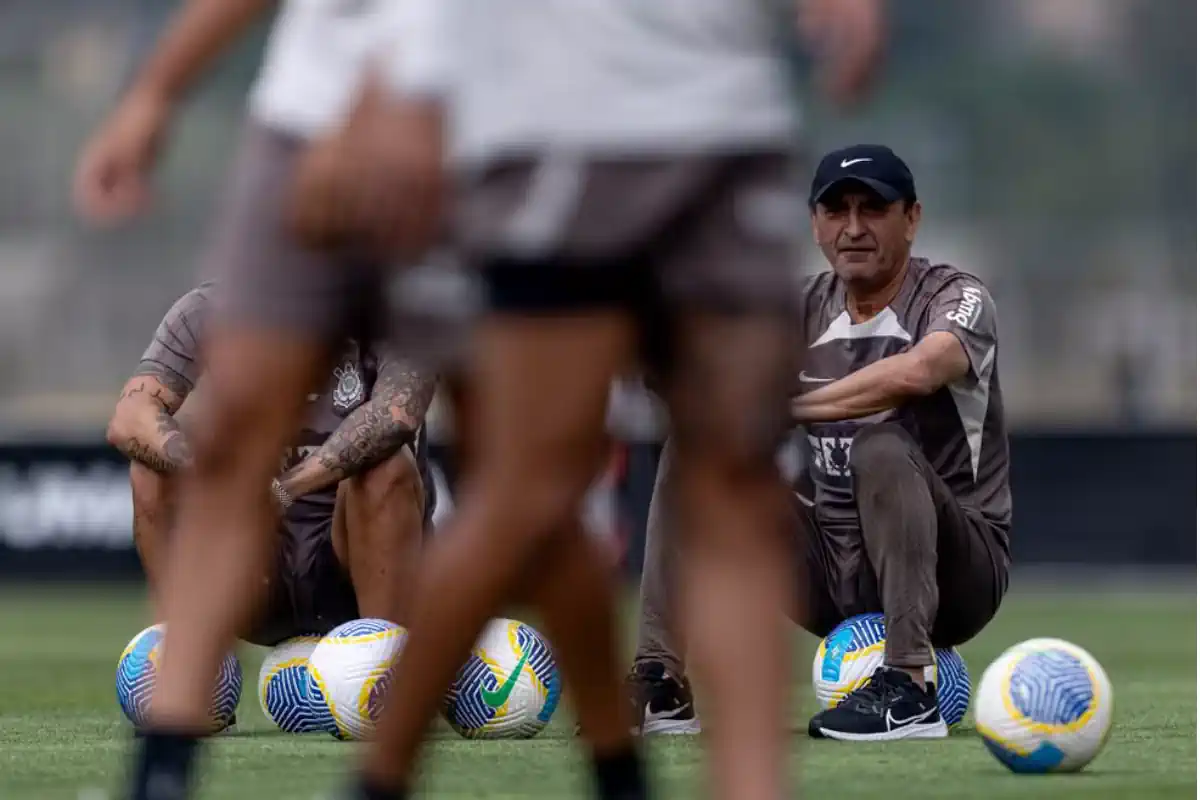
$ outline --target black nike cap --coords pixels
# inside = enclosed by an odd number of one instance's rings
[[[859,144],[835,150],[825,155],[819,163],[813,178],[809,201],[813,208],[831,189],[849,182],[862,184],[889,202],[900,200],[911,202],[916,200],[915,183],[911,172],[906,163],[889,148],[883,145]]]

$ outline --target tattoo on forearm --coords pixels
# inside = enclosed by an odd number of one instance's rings
[[[130,439],[121,449],[128,458],[135,460],[160,473],[172,473],[178,468],[165,454],[159,453],[157,449],[135,437]]]
[[[346,419],[315,455],[321,465],[335,475],[339,480],[383,461],[413,437],[415,430],[407,424],[395,420],[388,405],[368,403]]]
[[[388,362],[380,369],[370,401],[350,414],[314,455],[294,467],[280,480],[286,487],[315,461],[329,473],[329,477],[338,481],[367,469],[390,457],[404,444],[411,441],[423,421],[436,387],[436,378],[392,362]]]
[[[158,423],[158,432],[163,438],[162,450],[167,460],[177,469],[188,467],[193,463],[192,452],[185,436],[175,419],[166,410],[159,412],[157,419]]]

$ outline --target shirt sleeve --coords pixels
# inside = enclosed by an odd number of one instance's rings
[[[440,96],[446,92],[451,82],[454,49],[449,32],[450,25],[448,5],[456,0],[405,0],[392,3],[388,23],[391,34],[387,44],[378,55],[378,66],[385,86],[397,95]]]
[[[194,389],[201,373],[200,340],[208,313],[208,300],[201,290],[193,290],[176,301],[159,324],[149,345],[141,357],[138,368],[139,373],[158,373],[164,371],[190,390]]]
[[[959,340],[969,360],[971,377],[977,381],[988,374],[995,357],[997,342],[997,325],[995,305],[987,289],[978,280],[968,276],[963,276],[950,282],[939,290],[932,298],[923,337],[938,331],[945,331],[952,334]]]

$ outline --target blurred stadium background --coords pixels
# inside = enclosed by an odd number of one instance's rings
[[[853,119],[839,118],[805,98],[813,151],[853,141],[883,141],[911,163],[926,212],[917,253],[953,262],[987,279],[1000,310],[1005,398],[1013,431],[1016,562],[1028,591],[1068,592],[1070,615],[1047,613],[1060,605],[1017,600],[1001,639],[979,647],[991,655],[1039,618],[1081,628],[1090,607],[1115,619],[1136,619],[1141,596],[1165,590],[1175,598],[1144,636],[1148,648],[1188,627],[1170,659],[1188,713],[1191,786],[1194,795],[1195,694],[1194,659],[1196,526],[1196,4],[1190,0],[907,0],[895,3],[890,70],[877,100]],[[162,175],[160,205],[144,223],[116,233],[87,232],[71,219],[67,191],[77,147],[177,3],[166,0],[0,0],[0,584],[17,585],[0,616],[0,663],[26,667],[15,675],[46,690],[45,700],[9,684],[0,696],[35,715],[0,737],[16,764],[21,742],[57,701],[58,673],[23,657],[13,635],[64,658],[62,680],[95,657],[106,671],[138,621],[128,593],[99,606],[92,589],[62,594],[41,617],[31,614],[44,582],[126,581],[137,592],[124,463],[103,442],[104,426],[118,391],[166,308],[191,284],[265,31],[240,47],[191,103]],[[595,523],[620,535],[631,579],[640,567],[642,526],[662,430],[653,410],[637,393],[617,392],[612,417],[626,439],[595,499]],[[1105,650],[1094,642],[1107,632],[1093,622],[1080,637],[1104,660],[1123,659],[1113,678],[1143,688],[1163,676],[1132,648]],[[27,765],[24,779],[0,780],[0,795],[34,797],[46,775]],[[56,625],[83,636],[77,648],[55,642]],[[892,786],[904,784],[894,759],[881,768]],[[1158,717],[1145,722],[1148,737],[1170,725]],[[80,693],[77,705],[92,710],[99,701]],[[1130,778],[1129,795],[1135,796],[1149,788]],[[1164,684],[1161,703],[1179,702]],[[1105,577],[1100,589],[1077,577]]]
[[[954,262],[986,278],[1000,307],[1006,403],[1016,437],[1017,543],[1033,558],[1043,543],[1062,559],[1194,563],[1194,439],[1196,396],[1195,4],[1185,0],[1007,0],[991,3],[911,0],[895,4],[891,66],[878,100],[853,119],[838,119],[806,101],[813,151],[850,141],[879,140],[891,145],[911,162],[927,212],[917,251]],[[0,544],[26,549],[56,542],[124,549],[130,542],[116,474],[100,439],[113,399],[164,311],[194,280],[196,265],[265,32],[243,45],[193,100],[161,179],[161,205],[145,223],[114,233],[88,232],[72,221],[66,193],[77,147],[176,4],[162,0],[6,0],[0,7],[0,148],[0,367]],[[613,410],[623,429],[651,442],[659,433],[644,404],[627,397]],[[654,457],[635,451],[625,460],[636,484]]]

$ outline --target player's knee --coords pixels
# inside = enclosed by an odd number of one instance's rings
[[[865,428],[854,437],[849,457],[849,466],[857,482],[876,476],[883,485],[891,483],[889,478],[897,472],[910,468],[914,463],[913,453],[915,445],[911,438],[898,426],[891,424],[877,424]]]
[[[487,504],[498,525],[508,530],[511,536],[533,541],[542,541],[577,522],[582,511],[582,503],[595,474],[579,465],[573,468],[565,467],[556,474],[547,474],[536,480],[512,480],[495,483],[495,493]]]
[[[419,515],[424,498],[422,480],[416,463],[406,447],[362,474],[350,479],[348,490],[359,510],[370,518],[381,516],[393,510],[399,511],[415,504]]]

